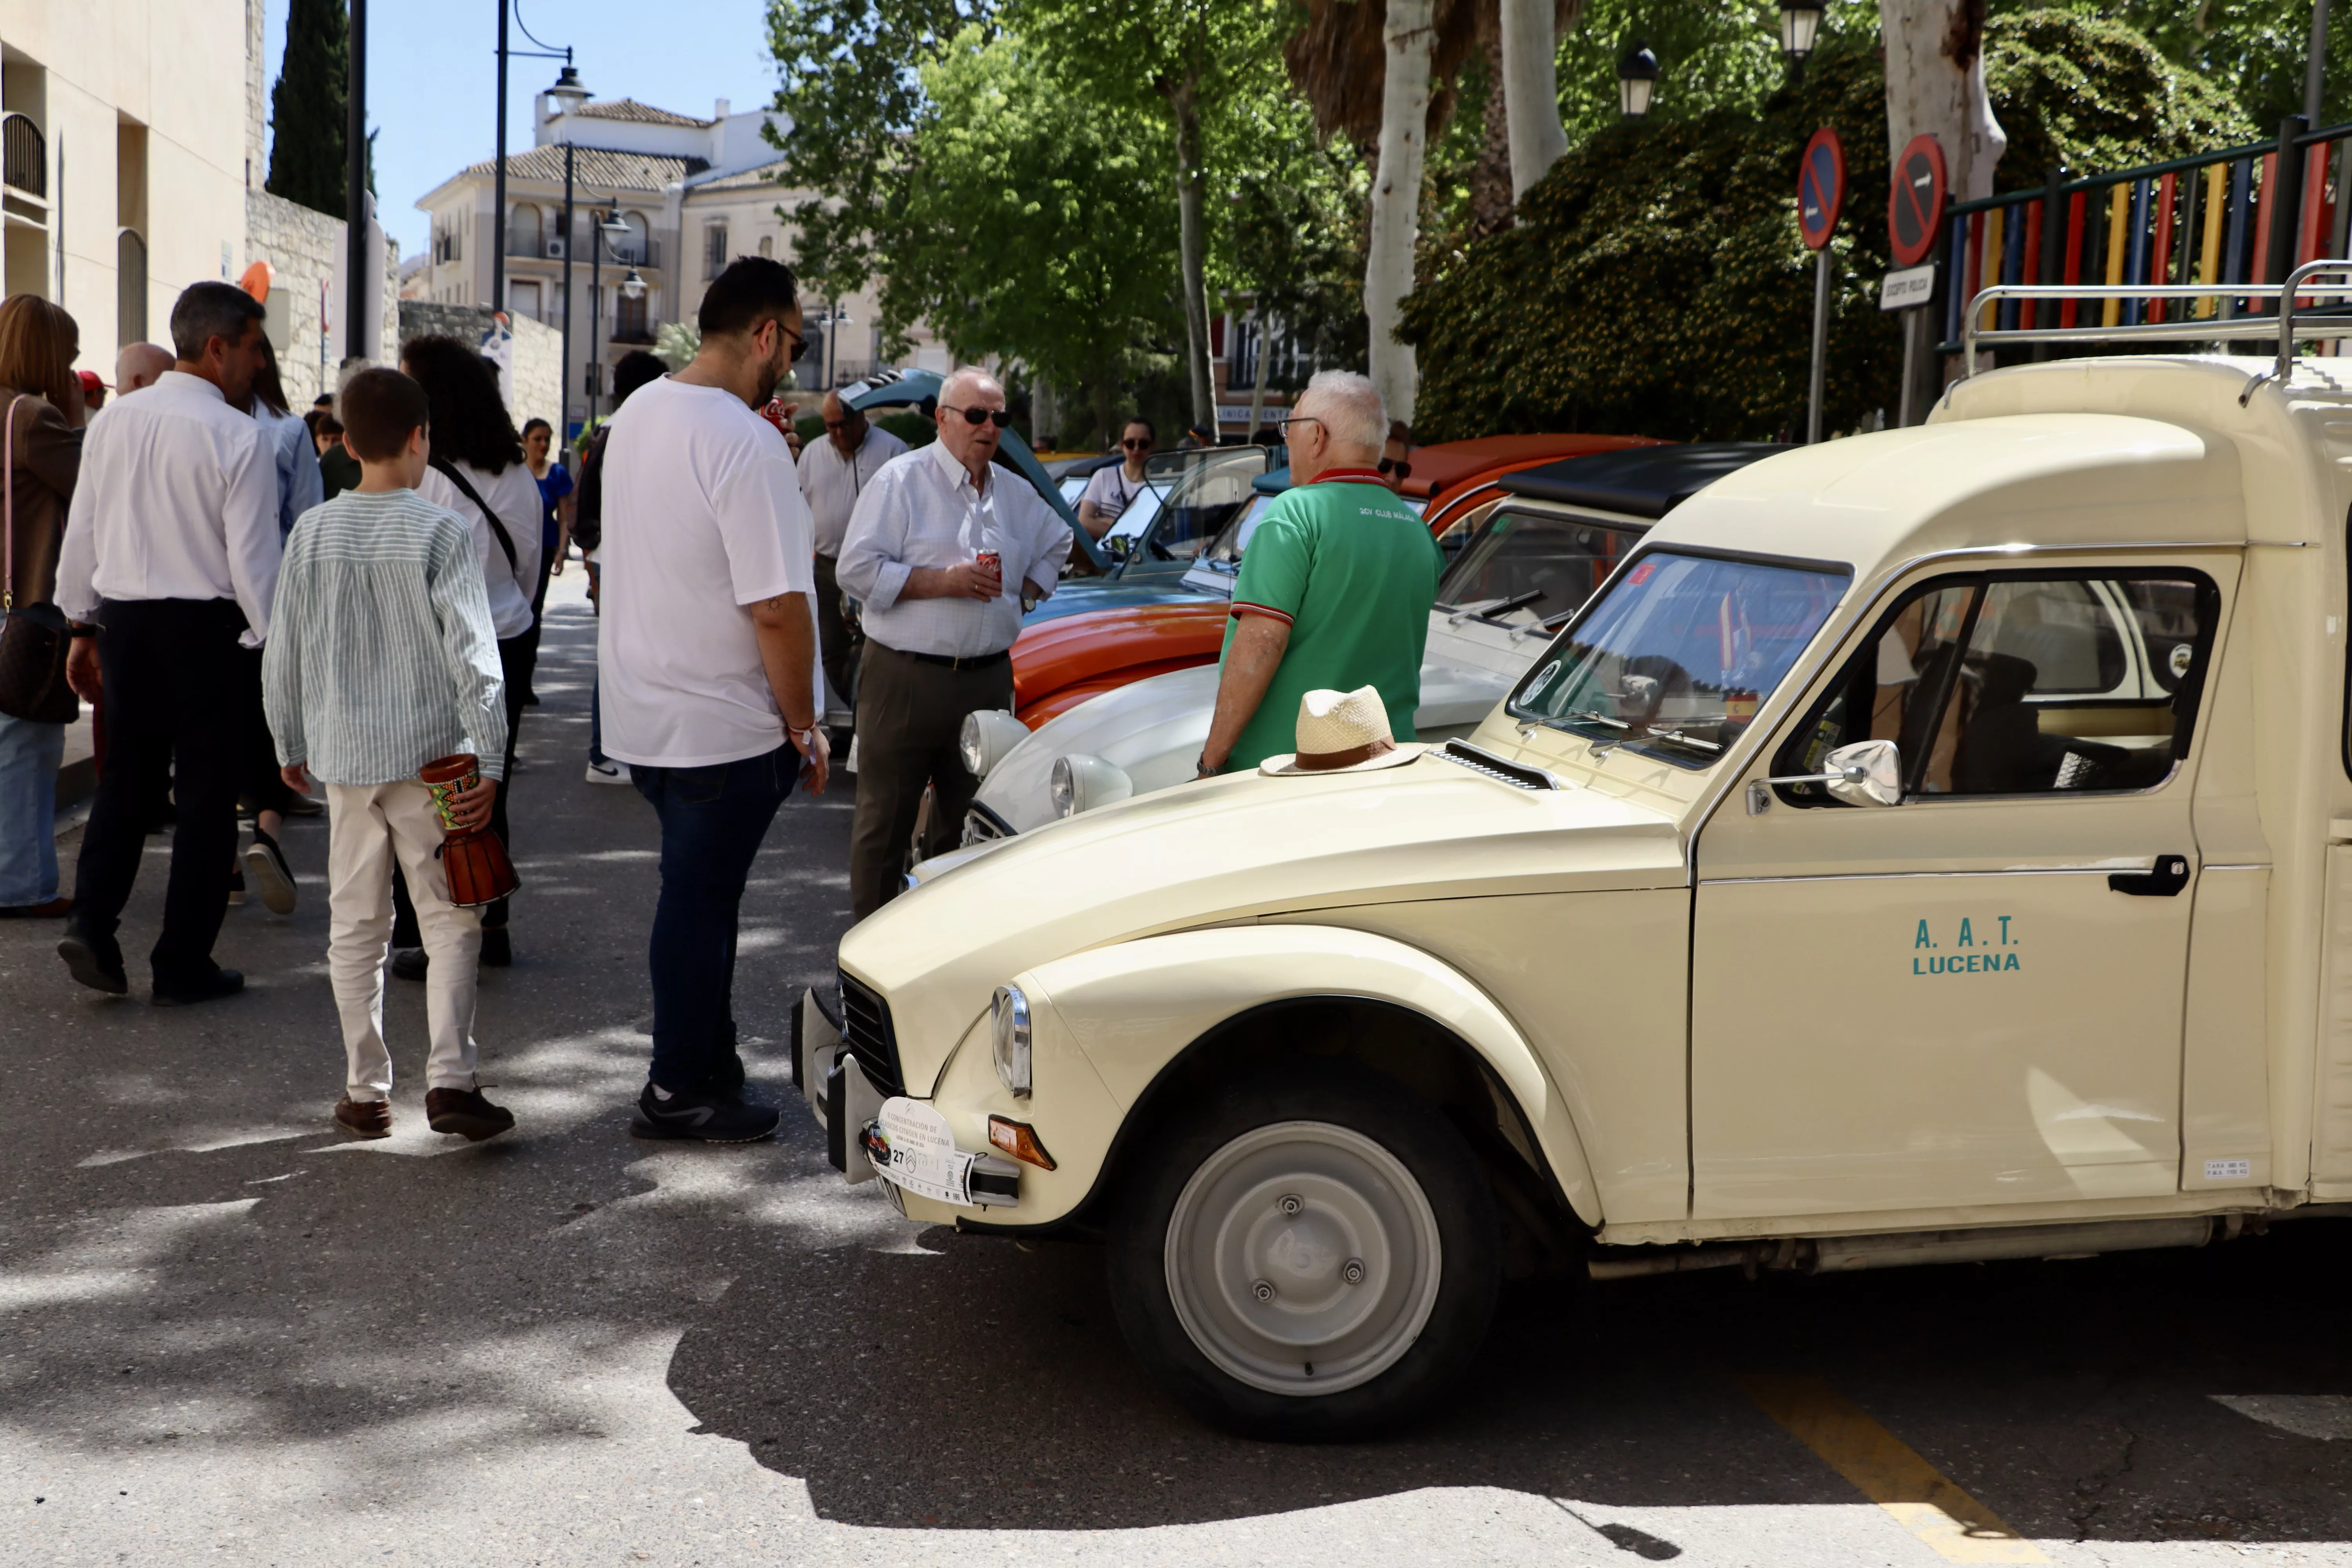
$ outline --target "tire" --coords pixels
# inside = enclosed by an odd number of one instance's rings
[[[1237,1080],[1178,1119],[1142,1149],[1112,1226],[1108,1262],[1113,1303],[1130,1350],[1189,1410],[1206,1421],[1248,1436],[1304,1442],[1355,1439],[1406,1423],[1455,1386],[1484,1342],[1500,1279],[1498,1225],[1491,1193],[1470,1147],[1439,1110],[1381,1077],[1348,1067],[1318,1066]]]

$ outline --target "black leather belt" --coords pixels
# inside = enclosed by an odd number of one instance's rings
[[[981,655],[957,657],[904,650],[889,649],[894,653],[929,664],[958,670],[986,668],[1009,660],[1009,649]]]

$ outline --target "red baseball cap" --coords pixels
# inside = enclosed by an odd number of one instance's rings
[[[85,394],[101,391],[105,385],[96,372],[89,370],[83,370],[77,373],[82,388]]]

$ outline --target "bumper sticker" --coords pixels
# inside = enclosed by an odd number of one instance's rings
[[[974,1206],[970,1194],[970,1173],[975,1155],[957,1149],[946,1118],[928,1105],[901,1096],[886,1100],[866,1141],[867,1156],[880,1175],[906,1191],[959,1206]]]

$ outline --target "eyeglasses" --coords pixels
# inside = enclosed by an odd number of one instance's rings
[[[777,321],[779,331],[793,340],[793,348],[789,359],[793,363],[798,363],[807,357],[813,346],[812,341]]]
[[[1412,468],[1409,462],[1383,458],[1379,461],[1377,471],[1384,476],[1391,475],[1399,480],[1410,479]]]
[[[836,432],[851,427],[859,422],[863,416],[850,416],[838,420],[824,420],[822,426],[828,432]]]
[[[1292,416],[1276,422],[1276,429],[1285,441],[1289,438],[1290,427],[1297,425],[1311,424],[1321,425],[1325,423],[1315,416]]]
[[[1149,450],[1153,445],[1152,441],[1148,439],[1122,439],[1119,444],[1122,448],[1129,450]]]
[[[986,409],[940,405],[940,412],[960,414],[967,424],[976,426],[985,423],[992,423],[999,430],[1009,426],[1013,417],[1012,412],[1004,409]]]

